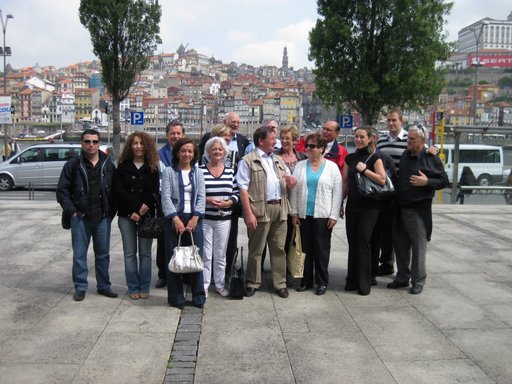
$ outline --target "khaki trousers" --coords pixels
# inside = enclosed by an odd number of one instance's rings
[[[284,248],[286,239],[287,225],[287,221],[280,218],[280,204],[274,205],[267,205],[267,213],[270,218],[270,222],[258,222],[257,227],[254,231],[248,229],[248,233],[249,243],[248,241],[249,250],[246,275],[246,286],[258,289],[261,284],[261,258],[264,247],[268,243],[269,250],[273,284],[275,289],[286,288],[286,254]]]

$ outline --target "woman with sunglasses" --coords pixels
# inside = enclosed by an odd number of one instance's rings
[[[342,179],[337,165],[333,162],[326,160],[323,155],[328,141],[319,133],[312,133],[305,138],[308,160],[297,162],[293,174],[297,179],[297,184],[291,192],[291,212],[293,225],[300,224],[303,250],[306,254],[303,277],[300,286],[296,289],[299,293],[312,288],[316,282],[316,295],[323,295],[326,291],[329,281],[328,269],[330,256],[332,230],[339,218],[342,190]]]
[[[138,237],[137,224],[147,215],[153,217],[157,214],[156,205],[159,198],[159,157],[154,140],[145,132],[134,132],[127,139],[119,160],[119,164],[114,174],[114,196],[118,209],[118,224],[121,234],[124,254],[125,274],[129,297],[134,300],[149,298],[152,264],[151,257],[152,239]],[[137,261],[137,250],[139,255]]]
[[[346,230],[349,248],[347,273],[345,291],[353,291],[357,290],[360,295],[369,295],[371,290],[371,285],[377,285],[376,281],[372,276],[372,266],[371,237],[378,218],[381,201],[359,195],[355,174],[360,173],[362,177],[368,177],[379,185],[384,185],[386,180],[386,174],[382,159],[378,152],[374,152],[369,146],[372,139],[372,132],[371,127],[360,127],[355,130],[354,137],[356,151],[346,157],[343,169],[343,201],[348,196],[346,212]]]

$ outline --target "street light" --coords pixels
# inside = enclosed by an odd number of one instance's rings
[[[11,51],[10,47],[6,47],[6,31],[8,20],[13,18],[12,14],[7,14],[4,19],[2,11],[0,9],[0,17],[2,25],[3,37],[3,47],[2,51],[3,59],[3,73],[4,77],[3,82],[3,95],[7,97],[7,90],[6,69],[6,56],[11,55]],[[8,141],[7,138],[7,124],[4,124],[4,147],[6,146]]]
[[[481,64],[479,58],[479,47],[482,33],[484,28],[487,24],[485,21],[481,23],[477,35],[475,27],[471,29],[476,40],[475,59],[475,64],[471,64],[475,66],[474,92],[473,99],[473,125],[476,125],[477,105],[477,101],[478,73],[479,67]]]

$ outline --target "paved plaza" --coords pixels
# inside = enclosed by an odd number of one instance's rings
[[[291,288],[289,299],[278,298],[271,288],[268,260],[263,287],[252,297],[240,301],[223,299],[212,290],[203,311],[188,306],[183,312],[167,306],[166,290],[152,289],[150,299],[133,301],[126,295],[122,246],[116,219],[113,223],[111,249],[111,281],[120,298],[110,299],[96,294],[92,252],[90,256],[89,290],[83,303],[72,300],[70,232],[60,228],[60,207],[55,201],[0,201],[0,245],[0,383],[139,383],[158,384],[166,382],[213,383],[401,383],[479,383],[512,383],[512,205],[434,205],[434,230],[427,257],[428,278],[422,295],[410,295],[407,289],[390,290],[385,287],[392,277],[379,278],[369,297],[343,291],[347,259],[347,245],[344,222],[335,227],[330,267],[330,283],[326,295],[316,296],[312,290],[300,293]],[[245,225],[240,221],[239,243],[247,250]]]

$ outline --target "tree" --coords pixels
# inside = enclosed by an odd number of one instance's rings
[[[436,61],[447,59],[452,44],[447,43],[443,34],[444,16],[449,13],[453,3],[446,3],[442,0],[367,0],[363,1],[343,0],[318,0],[318,12],[320,16],[309,35],[310,45],[309,58],[317,64],[315,69],[317,92],[321,99],[340,108],[345,102],[361,114],[365,124],[375,123],[384,106],[398,106],[411,109],[430,104],[437,98],[444,84],[444,69],[436,69]]]
[[[80,21],[90,32],[94,53],[99,59],[101,63],[103,81],[112,99],[113,133],[113,144],[115,153],[118,154],[120,149],[120,136],[121,128],[119,119],[120,115],[119,105],[128,95],[131,87],[140,73],[149,66],[149,57],[153,54],[161,40],[159,36],[160,28],[161,8],[158,0],[81,0],[79,9]]]

